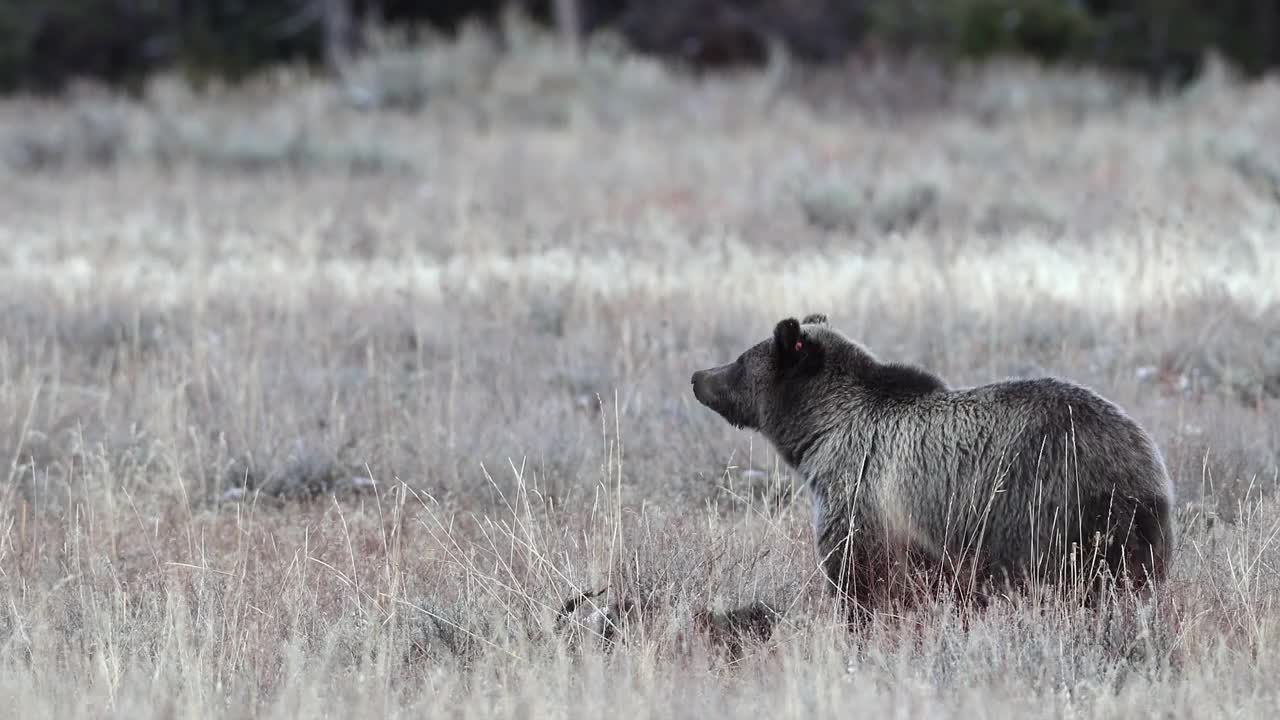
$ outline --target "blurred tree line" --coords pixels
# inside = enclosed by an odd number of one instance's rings
[[[771,42],[780,40],[795,58],[814,63],[837,61],[862,48],[925,49],[949,58],[976,58],[998,53],[1018,53],[1047,60],[1091,63],[1139,72],[1154,80],[1186,80],[1193,76],[1206,50],[1214,48],[1246,72],[1257,73],[1280,64],[1280,0],[168,0],[0,0],[0,90],[56,91],[71,77],[90,76],[131,87],[156,68],[178,67],[196,76],[240,77],[266,64],[279,61],[338,62],[359,49],[359,28],[369,24],[434,28],[448,34],[470,19],[493,23],[504,8],[516,4],[536,20],[559,29],[570,42],[598,30],[615,30],[637,51],[673,58],[700,69],[764,62]]]

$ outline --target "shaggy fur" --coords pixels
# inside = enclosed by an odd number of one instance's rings
[[[733,363],[693,374],[695,397],[735,426],[762,431],[785,461],[805,477],[813,498],[817,549],[830,583],[864,611],[884,602],[905,599],[918,591],[952,589],[970,599],[997,589],[1037,583],[1069,590],[1086,590],[1080,597],[1091,603],[1117,579],[1133,589],[1165,577],[1174,542],[1169,517],[1174,494],[1162,457],[1149,435],[1117,406],[1084,387],[1057,379],[1007,381],[966,389],[951,389],[939,378],[920,369],[884,362],[827,325],[824,315],[780,321],[772,338],[751,348]]]

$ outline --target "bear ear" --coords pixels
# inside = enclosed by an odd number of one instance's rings
[[[813,313],[804,317],[802,324],[813,324],[826,325],[828,321],[827,315],[820,313]]]
[[[801,333],[800,323],[794,318],[789,318],[778,322],[774,332],[774,339],[777,353],[779,358],[783,359],[785,365],[789,365],[804,351],[804,343]]]

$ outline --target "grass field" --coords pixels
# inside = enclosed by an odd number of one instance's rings
[[[516,34],[513,56],[498,56],[476,35],[416,56],[389,50],[337,84],[286,71],[245,88],[193,91],[168,78],[134,101],[83,88],[62,100],[0,100],[0,446],[0,698],[14,717],[490,716],[495,717],[1272,717],[1280,704],[1280,527],[1280,145],[1280,82],[1241,83],[1217,71],[1179,97],[1151,98],[1107,77],[998,64],[943,74],[922,63],[803,74],[780,63],[764,73],[697,80],[600,48],[575,65],[539,38]],[[1179,495],[1179,545],[1170,580],[1151,607],[1121,626],[1099,614],[1026,599],[997,605],[966,624],[943,604],[847,633],[816,572],[808,497],[759,437],[735,431],[693,400],[688,377],[764,338],[780,317],[818,311],[884,358],[922,364],[956,385],[1055,373],[1098,389],[1147,425],[1163,449]],[[786,609],[772,636],[730,659],[692,629],[692,614],[760,600]],[[554,625],[563,599],[603,587],[638,606],[611,651]]]

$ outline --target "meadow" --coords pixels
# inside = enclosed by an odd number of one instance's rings
[[[514,28],[502,54],[481,33],[416,50],[389,45],[336,81],[287,67],[235,89],[159,76],[138,99],[80,86],[59,99],[4,98],[0,110],[0,459],[0,697],[13,717],[804,717],[1272,717],[1280,701],[1280,194],[1280,81],[1241,81],[1218,65],[1181,94],[1156,94],[1105,74],[1000,61],[943,71],[922,60],[868,61],[816,72],[778,61],[762,72],[694,77],[600,43],[575,60],[543,36]],[[1178,548],[1170,580],[1131,622],[1031,597],[1000,603],[966,622],[945,602],[850,633],[817,574],[807,494],[759,436],[734,430],[692,398],[688,377],[765,338],[779,318],[818,312],[883,358],[923,365],[957,386],[1052,373],[1087,385],[1120,403],[1158,440],[1178,491]],[[730,656],[693,629],[693,615],[759,601],[784,610],[771,635]],[[635,607],[611,645],[556,620],[564,599],[598,589]]]

